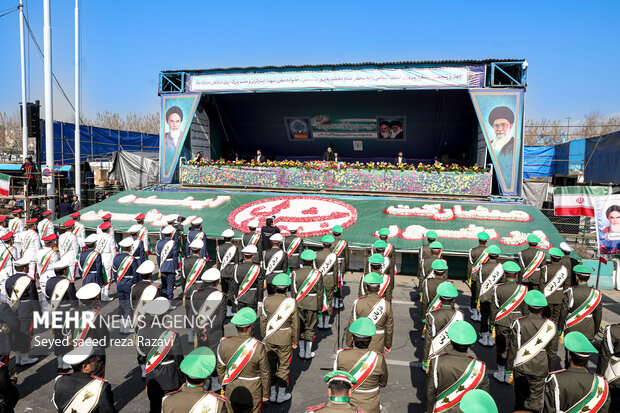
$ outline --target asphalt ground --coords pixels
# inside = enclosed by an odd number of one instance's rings
[[[417,299],[417,278],[409,276],[397,276],[393,299],[394,323],[395,327],[392,351],[386,355],[389,372],[388,386],[381,391],[381,402],[385,412],[425,412],[425,384],[426,376],[420,366],[423,344],[421,337],[420,303]],[[292,388],[292,400],[282,404],[263,404],[264,412],[304,412],[307,407],[327,401],[327,387],[321,378],[332,369],[339,338],[343,341],[343,335],[353,302],[356,297],[360,273],[353,273],[346,276],[345,295],[345,307],[340,316],[340,334],[338,334],[338,317],[337,312],[331,330],[317,330],[314,348],[317,356],[310,361],[300,360],[295,349],[292,359],[289,392]],[[111,384],[117,409],[123,412],[148,412],[148,401],[136,357],[135,347],[127,346],[108,349],[105,379]],[[43,355],[35,365],[17,368],[20,398],[15,412],[53,412],[54,408],[51,401],[57,369],[57,361],[53,355]],[[491,386],[490,390],[498,405],[500,412],[512,412],[514,398],[512,386],[498,383],[491,375],[496,371],[495,349],[475,344],[470,350],[471,354],[487,363]],[[620,323],[619,291],[604,291],[604,302],[603,319],[608,323]],[[464,310],[468,320],[469,289],[463,281],[454,281],[460,293],[456,304]],[[104,304],[102,312],[106,314],[117,312],[118,300]],[[192,346],[187,342],[186,332],[182,332],[181,339],[185,350],[190,351]],[[561,344],[556,368],[560,368],[564,350]],[[234,326],[227,324],[224,331],[229,335],[235,334]],[[127,334],[121,335],[115,330],[111,338],[132,338]],[[51,337],[50,331],[34,333],[41,337]],[[178,307],[172,314],[184,314],[183,307]],[[590,368],[595,368],[596,357],[590,363]],[[178,286],[175,290],[175,298],[181,293]],[[479,324],[473,323],[477,329]]]

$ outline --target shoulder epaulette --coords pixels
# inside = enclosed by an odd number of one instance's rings
[[[106,382],[108,381],[102,378],[97,376],[91,375],[90,377],[94,379],[96,379],[100,381]]]
[[[223,402],[226,402],[227,400],[226,398],[212,391],[209,391],[209,394],[215,397]]]
[[[165,394],[165,397],[176,393],[181,391],[183,387],[182,385],[182,387],[176,390],[169,392]]]
[[[337,351],[340,351],[352,349],[352,347],[345,347],[341,348],[338,348]]]
[[[554,372],[549,372],[549,375],[552,375],[566,371],[566,369],[560,369],[562,370],[552,371]]]
[[[311,412],[324,408],[326,405],[326,403],[322,403],[322,404],[315,406],[306,408],[306,412]]]

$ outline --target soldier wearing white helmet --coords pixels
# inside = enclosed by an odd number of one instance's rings
[[[136,272],[140,275],[141,280],[132,286],[130,300],[131,308],[133,311],[133,322],[135,327],[140,321],[146,314],[146,309],[150,302],[160,296],[159,287],[155,285],[150,281],[155,269],[155,265],[152,260],[147,260],[139,266]],[[138,356],[138,362],[141,368],[143,380],[145,377],[145,367],[146,358]]]
[[[176,232],[172,226],[168,225],[161,230],[161,232],[163,237],[157,244],[156,248],[159,268],[160,268],[161,278],[161,283],[162,295],[171,300],[173,299],[174,292],[173,294],[176,272],[178,268],[178,249],[177,244],[172,237]]]
[[[95,283],[101,286],[104,286],[104,281],[103,266],[101,256],[94,248],[98,238],[98,234],[92,234],[85,238],[85,245],[86,249],[80,253],[78,261],[78,275],[82,280],[82,285],[85,285],[89,283]]]
[[[110,338],[110,333],[105,321],[103,319],[103,314],[98,311],[99,305],[99,298],[103,288],[93,282],[83,286],[77,291],[76,295],[79,300],[80,306],[76,310],[80,317],[77,327],[73,329],[71,336],[74,340],[74,348],[88,343],[89,339],[96,343],[94,350],[94,354],[98,356],[98,366],[92,374],[103,379],[105,375],[106,353],[106,348]],[[92,320],[90,323],[86,320]]]
[[[575,286],[578,284],[576,275],[573,271],[573,268],[581,263],[578,259],[574,258],[571,254],[573,252],[573,248],[566,242],[562,242],[560,245],[560,249],[564,252],[565,256],[560,259],[559,263],[567,268],[568,272],[568,277],[571,286]]]
[[[208,260],[208,255],[206,251],[206,238],[205,234],[202,229],[202,218],[198,217],[191,221],[190,228],[187,237],[187,242],[186,255],[190,256],[190,246],[193,241],[198,240],[202,241],[203,245],[199,252],[199,256]]]
[[[199,255],[204,246],[203,240],[199,238],[195,238],[188,247],[189,251],[188,256],[184,258],[181,266],[183,281],[183,300],[186,313],[189,317],[191,314],[190,302],[189,300],[193,291],[197,288],[200,288],[202,274],[207,270],[207,260]],[[191,328],[188,333],[188,340],[191,344],[194,342],[193,331]]]
[[[233,243],[232,240],[235,232],[231,229],[227,229],[222,232],[223,243],[219,245],[216,250],[216,258],[217,266],[221,273],[221,277],[222,291],[227,295],[227,317],[233,317],[232,308],[235,292],[233,287],[234,271],[235,264],[241,261],[241,255],[238,246]]]
[[[117,285],[117,294],[119,301],[119,313],[123,320],[120,330],[121,333],[130,333],[132,330],[129,324],[131,313],[130,299],[131,289],[134,284],[140,281],[140,277],[136,272],[138,265],[137,260],[129,253],[134,243],[133,237],[126,237],[118,244],[122,251],[113,259],[113,275]]]
[[[264,278],[264,272],[261,267],[260,262],[256,259],[257,249],[256,245],[248,245],[242,249],[243,261],[236,265],[234,271],[234,281],[237,310],[246,307],[250,307],[255,311],[257,311],[258,302],[262,302]]]
[[[133,242],[129,251],[129,254],[133,256],[135,259],[137,266],[141,265],[148,257],[145,251],[145,245],[144,241],[140,239],[140,231],[145,227],[135,224],[130,227],[128,231]]]
[[[279,233],[276,233],[270,236],[271,248],[263,252],[263,267],[265,274],[267,289],[267,294],[274,294],[275,290],[272,285],[272,281],[275,276],[280,273],[288,271],[288,257],[285,251],[280,248],[284,237]]]
[[[257,228],[259,224],[258,219],[253,219],[248,222],[248,232],[243,234],[241,241],[241,247],[244,248],[249,245],[255,245],[257,248],[257,253],[258,257],[262,257],[262,244],[260,241],[261,235],[260,237],[260,232],[257,232]]]

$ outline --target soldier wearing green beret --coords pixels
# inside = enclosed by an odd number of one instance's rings
[[[424,331],[424,348],[422,360],[422,367],[425,372],[428,365],[428,359],[433,355],[445,352],[450,344],[448,333],[449,328],[455,321],[464,320],[463,312],[455,308],[455,301],[458,295],[458,289],[450,282],[444,281],[436,288],[438,305],[433,305],[426,316],[426,321]]]
[[[328,391],[330,402],[307,408],[306,412],[308,413],[318,411],[325,413],[337,413],[348,412],[365,413],[361,408],[351,405],[350,400],[353,385],[357,385],[357,381],[349,372],[335,370],[324,376],[323,380],[328,384]]]
[[[491,304],[494,288],[497,284],[505,281],[504,271],[502,265],[498,259],[501,252],[500,248],[496,244],[487,248],[487,252],[489,256],[487,262],[483,264],[478,272],[478,300],[480,308],[480,329],[481,337],[479,341],[483,346],[491,347],[495,344],[490,330]]]
[[[427,258],[424,258],[424,262],[422,268],[422,273],[423,277],[422,280],[433,276],[432,271],[433,273],[432,264],[435,260],[441,260],[441,254],[443,247],[442,243],[438,241],[433,241],[429,246],[431,255]],[[448,279],[448,273],[446,272],[444,277]]]
[[[489,236],[486,232],[481,232],[477,235],[478,239],[479,245],[470,249],[468,256],[467,279],[471,290],[470,307],[470,311],[472,314],[472,320],[476,321],[480,321],[480,312],[477,307],[478,287],[478,276],[477,276],[481,266],[488,260],[488,253],[486,253],[486,246]]]
[[[393,285],[393,277],[391,277],[388,271],[389,259],[378,253],[372,255],[368,260],[368,272],[372,272],[381,276],[383,280],[380,286],[378,293],[379,297],[384,297],[390,301],[391,301],[390,283]],[[358,292],[358,298],[367,294],[365,288],[364,279],[366,273],[363,273],[360,277],[360,282]]]
[[[291,273],[292,283],[292,296],[296,298],[297,303],[300,328],[299,355],[300,359],[310,359],[314,357],[314,352],[312,352],[312,346],[314,339],[314,331],[317,323],[318,315],[322,308],[324,290],[323,283],[323,278],[319,272],[314,267],[314,261],[316,258],[316,254],[313,250],[305,249],[300,256],[302,262],[301,267]]]
[[[207,379],[215,369],[216,359],[212,350],[206,347],[198,347],[186,356],[180,364],[180,368],[186,377],[186,382],[180,389],[175,392],[169,393],[163,398],[162,407],[162,413],[176,413],[199,412],[206,411],[216,413],[222,412],[226,402],[225,398],[212,392],[206,391],[204,387]]]
[[[496,352],[496,360],[498,367],[498,371],[493,374],[494,378],[502,383],[508,383],[510,374],[505,371],[507,352],[507,344],[510,333],[510,327],[514,321],[523,316],[523,308],[525,304],[525,298],[527,291],[526,287],[516,282],[518,276],[521,269],[519,265],[513,261],[506,261],[503,266],[506,282],[496,285],[494,289],[491,305],[491,319],[492,329],[495,336]]]
[[[426,234],[426,240],[428,244],[423,244],[419,247],[418,256],[418,269],[417,273],[418,275],[418,279],[421,284],[421,281],[424,277],[423,273],[424,263],[425,259],[431,258],[432,255],[430,250],[429,245],[435,241],[438,237],[435,231],[428,231]]]
[[[542,317],[543,308],[547,305],[547,300],[541,292],[536,290],[530,290],[525,297],[525,303],[529,311],[528,315],[517,319],[512,323],[508,343],[508,350],[505,370],[512,371],[515,396],[515,410],[526,410],[536,412],[541,411],[545,380],[555,362],[556,355],[553,351],[553,341],[558,340],[556,324],[552,321]]]
[[[383,256],[383,261],[379,269],[380,274],[389,276],[389,281],[386,289],[384,295],[387,299],[391,301],[394,287],[395,277],[395,266],[393,254],[386,252],[388,248],[391,244],[386,243],[384,240],[378,240],[374,242],[373,247],[374,253],[370,256]],[[371,266],[372,263],[369,262],[366,272],[372,271]]]
[[[462,413],[498,413],[498,408],[492,396],[486,391],[479,389],[475,389],[466,393],[461,400],[460,407]]]
[[[358,318],[365,317],[369,318],[375,325],[377,331],[370,344],[370,349],[382,353],[391,351],[394,324],[393,313],[390,301],[379,295],[379,290],[381,286],[385,281],[379,274],[372,272],[364,277],[363,281],[364,285],[364,289],[367,295],[357,298],[354,302],[349,322],[351,326]],[[353,342],[353,337],[351,333],[347,333],[346,345],[351,346]]]
[[[602,319],[602,295],[600,291],[588,286],[588,282],[593,271],[592,269],[583,265],[578,265],[573,268],[577,281],[577,285],[566,290],[563,298],[561,319],[559,323],[565,334],[574,331],[581,332],[590,342],[594,343],[596,335],[599,331]]]
[[[323,278],[323,284],[325,291],[325,295],[324,299],[327,304],[327,310],[322,312],[322,314],[318,321],[318,328],[323,329],[331,329],[330,318],[333,311],[332,302],[333,304],[334,291],[337,285],[337,255],[332,250],[332,246],[336,238],[329,234],[322,237],[321,241],[324,247],[316,253],[315,265],[320,272]]]
[[[564,344],[568,352],[569,365],[567,369],[552,373],[547,377],[544,392],[544,412],[554,413],[558,412],[587,412],[591,413],[617,411],[614,407],[610,408],[609,386],[607,380],[603,377],[588,371],[587,366],[590,355],[598,352],[589,339],[579,332],[574,331],[566,334]]]
[[[348,331],[351,335],[353,348],[339,349],[334,364],[334,370],[347,371],[357,379],[357,384],[353,385],[353,391],[351,395],[351,403],[369,413],[379,413],[381,409],[380,398],[380,388],[387,386],[388,376],[387,365],[382,354],[369,348],[373,337],[376,333],[377,328],[371,319],[364,317],[359,317],[349,325]]]
[[[422,296],[421,315],[422,323],[425,323],[427,313],[432,309],[436,309],[440,304],[436,291],[438,286],[442,283],[447,280],[447,275],[448,267],[445,261],[441,259],[432,261],[431,266],[432,270],[428,277],[423,280],[422,287]]]
[[[620,323],[615,324],[610,324],[605,328],[601,345],[601,350],[598,361],[597,372],[600,375],[604,375],[609,384],[610,389],[611,411],[620,411]]]
[[[271,370],[271,390],[270,401],[280,403],[287,401],[291,398],[291,394],[285,392],[289,382],[290,365],[292,350],[297,348],[297,343],[299,339],[299,318],[295,299],[286,295],[291,283],[291,279],[287,274],[282,273],[275,276],[272,282],[276,293],[265,297],[263,302],[260,321],[261,333],[264,338],[265,347]],[[276,396],[276,384],[279,389]]]
[[[537,247],[541,240],[536,235],[531,234],[526,238],[529,245],[526,249],[519,252],[519,261],[522,271],[518,281],[528,287],[528,291],[539,288],[540,282],[540,277],[541,269],[545,263],[545,252]]]
[[[258,413],[261,409],[261,403],[269,400],[270,384],[270,370],[264,344],[252,337],[252,331],[257,318],[256,312],[248,307],[240,309],[232,318],[231,323],[237,328],[238,336],[223,337],[217,350],[217,370],[220,381],[224,389],[224,395],[226,399],[226,411],[231,412],[240,411]]]
[[[332,251],[336,254],[337,260],[337,283],[338,287],[334,295],[334,302],[333,304],[334,308],[344,308],[344,297],[342,291],[342,287],[344,283],[344,274],[348,271],[350,250],[347,241],[341,238],[343,230],[342,226],[337,225],[332,228],[332,233],[334,240]]]
[[[426,412],[438,411],[447,412],[459,412],[460,403],[464,395],[471,390],[480,389],[489,392],[489,381],[485,363],[468,355],[468,348],[477,341],[477,334],[473,326],[465,321],[456,321],[449,327],[448,336],[453,346],[444,353],[430,357],[428,372],[426,380]]]

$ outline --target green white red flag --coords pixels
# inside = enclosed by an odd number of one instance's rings
[[[9,195],[10,183],[10,176],[5,174],[0,174],[0,195],[8,196]]]
[[[558,187],[554,188],[554,208],[556,216],[582,216],[595,217],[595,204],[594,197],[601,196],[605,196],[609,194],[609,187],[570,186],[568,187]]]

